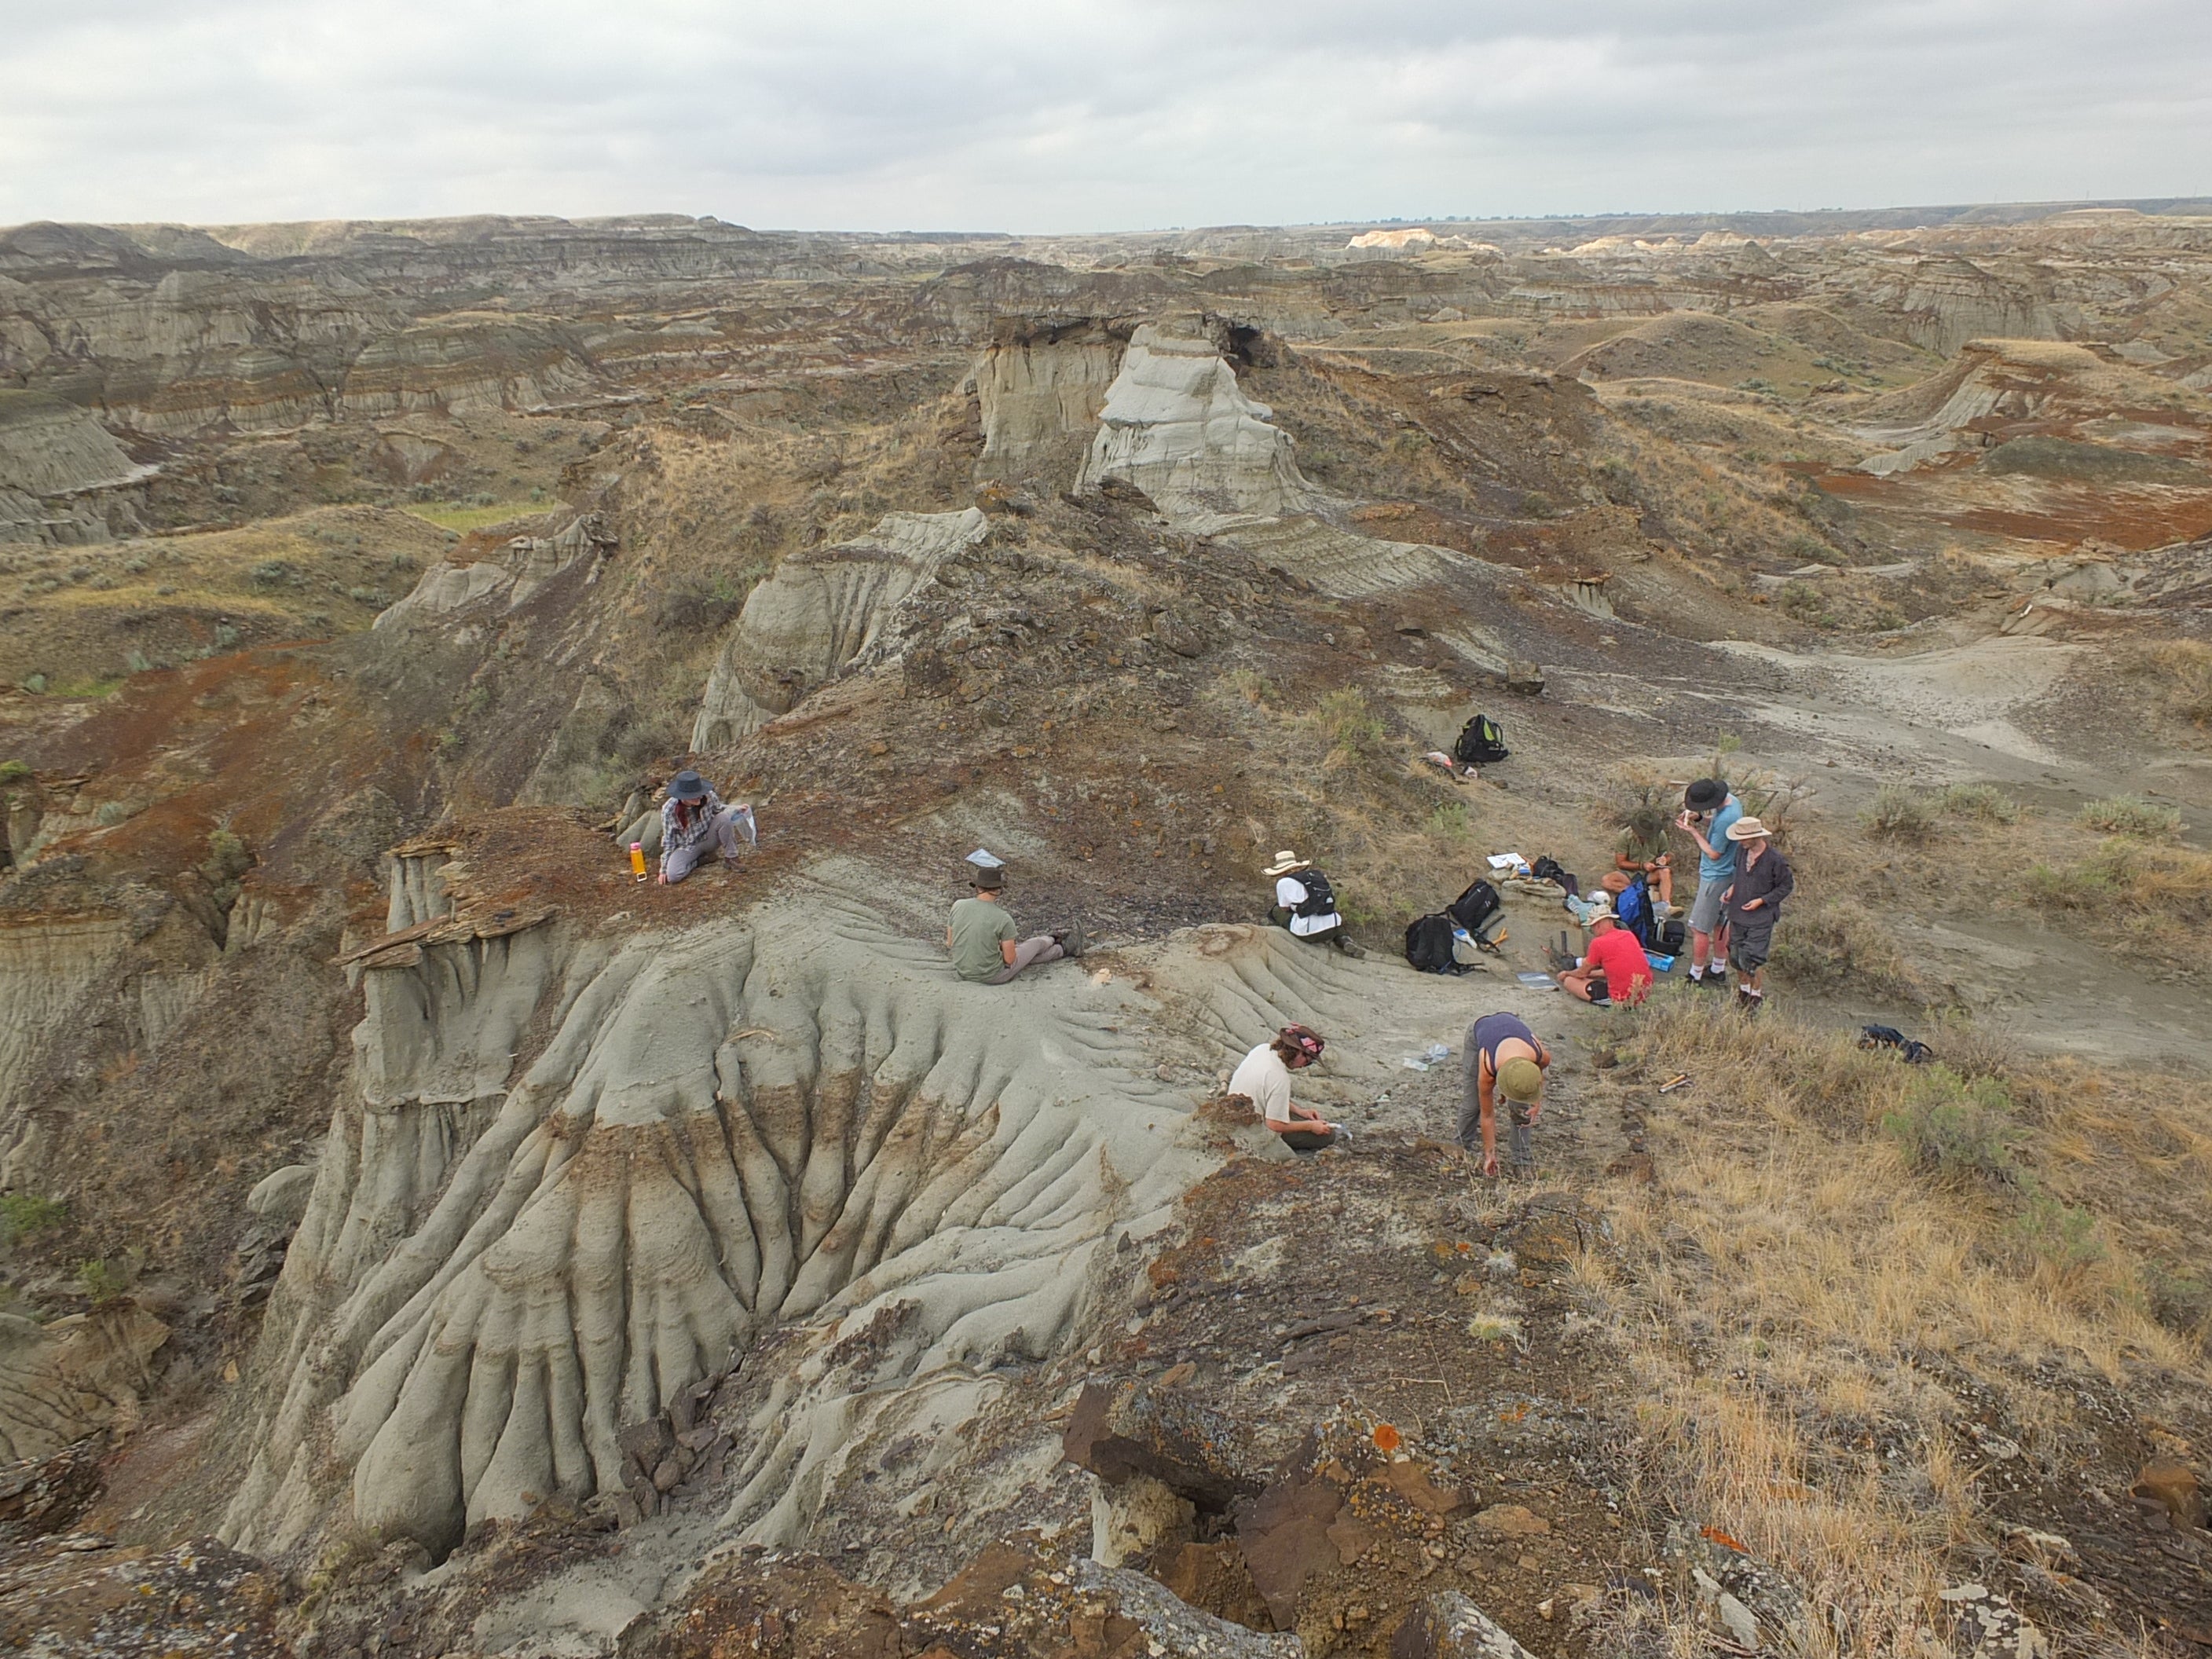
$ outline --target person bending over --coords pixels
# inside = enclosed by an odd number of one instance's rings
[[[1591,932],[1588,952],[1573,969],[1558,975],[1563,990],[1587,1003],[1632,1005],[1645,1000],[1655,975],[1642,945],[1608,909],[1594,913],[1586,924]]]
[[[745,804],[726,805],[696,770],[680,770],[670,781],[660,811],[659,884],[677,884],[687,878],[713,844],[726,867],[738,863],[737,840],[741,834],[749,845],[757,846],[757,832],[752,809]]]
[[[1457,1127],[1458,1143],[1472,1154],[1479,1129],[1484,1175],[1495,1177],[1499,1170],[1497,1150],[1496,1096],[1504,1094],[1510,1126],[1510,1155],[1516,1173],[1524,1173],[1533,1167],[1531,1132],[1540,1114],[1545,1068],[1553,1061],[1549,1051],[1519,1017],[1500,1012],[1475,1019],[1467,1033],[1462,1054],[1462,1096]]]
[[[1348,1139],[1341,1127],[1327,1121],[1311,1109],[1291,1102],[1289,1073],[1306,1068],[1317,1060],[1325,1048],[1325,1039],[1302,1024],[1282,1027],[1274,1038],[1251,1049],[1232,1074],[1226,1092],[1247,1097],[1267,1126],[1293,1152],[1310,1154]]]
[[[966,981],[994,984],[1008,983],[1030,965],[1081,956],[1085,946],[1079,923],[1023,940],[1002,903],[1004,870],[994,867],[977,870],[971,881],[975,896],[954,903],[945,940],[957,974]]]

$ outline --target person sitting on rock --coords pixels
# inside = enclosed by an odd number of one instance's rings
[[[998,985],[1007,983],[1032,964],[1082,957],[1085,945],[1079,923],[1023,940],[1001,901],[1005,883],[1004,869],[997,866],[976,868],[970,882],[975,896],[954,903],[945,940],[956,973],[965,981]]]
[[[1294,1104],[1291,1098],[1289,1073],[1310,1066],[1324,1051],[1325,1040],[1309,1028],[1295,1024],[1283,1027],[1273,1039],[1251,1049],[1231,1076],[1226,1092],[1248,1098],[1261,1118],[1293,1152],[1312,1153],[1348,1139],[1341,1127],[1328,1121],[1311,1108]]]
[[[660,868],[658,880],[662,884],[676,884],[687,878],[713,842],[726,866],[734,866],[738,861],[737,841],[741,833],[749,845],[758,845],[754,812],[748,804],[726,805],[698,773],[687,768],[671,779],[660,811]]]
[[[1279,850],[1274,861],[1262,873],[1276,879],[1275,899],[1270,920],[1285,927],[1296,937],[1310,943],[1327,943],[1354,958],[1365,954],[1348,936],[1328,878],[1291,850]]]
[[[1531,1132],[1540,1114],[1545,1069],[1553,1062],[1550,1052],[1520,1017],[1501,1012],[1478,1018],[1467,1032],[1462,1055],[1462,1094],[1457,1127],[1458,1144],[1472,1154],[1479,1129],[1484,1175],[1494,1177],[1498,1174],[1495,1098],[1501,1090],[1505,1096],[1510,1125],[1510,1152],[1515,1172],[1524,1173],[1533,1166]]]
[[[1563,989],[1581,1001],[1597,1004],[1613,1002],[1627,1005],[1644,1001],[1654,981],[1653,970],[1640,943],[1608,908],[1595,912],[1585,923],[1591,933],[1587,952],[1573,968],[1558,975]]]
[[[1615,869],[1634,879],[1645,879],[1662,908],[1659,913],[1663,916],[1671,911],[1673,872],[1663,812],[1639,809],[1625,826],[1616,844]]]
[[[1794,892],[1794,872],[1785,857],[1771,846],[1770,832],[1759,817],[1745,816],[1731,824],[1725,834],[1738,849],[1737,870],[1725,896],[1729,959],[1738,975],[1738,1006],[1754,1013],[1763,1004],[1763,971],[1771,953],[1773,932],[1783,902]]]

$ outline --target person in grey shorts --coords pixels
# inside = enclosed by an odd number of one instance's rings
[[[1728,937],[1731,963],[1738,974],[1738,1006],[1754,1013],[1764,1004],[1763,970],[1771,955],[1773,931],[1783,905],[1795,890],[1794,873],[1786,858],[1771,845],[1768,830],[1758,817],[1744,817],[1726,832],[1739,848],[1739,868],[1727,895]]]
[[[1743,808],[1720,779],[1706,778],[1694,781],[1685,792],[1684,810],[1675,823],[1695,841],[1699,851],[1698,886],[1690,910],[1691,960],[1688,978],[1692,984],[1725,989],[1726,972],[1721,951],[1716,948],[1716,936],[1724,933],[1724,896],[1737,871],[1737,846],[1727,837],[1729,828],[1743,816]]]

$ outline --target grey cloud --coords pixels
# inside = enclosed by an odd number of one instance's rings
[[[191,7],[112,0],[63,7],[0,0],[0,219],[198,220],[511,211],[690,210],[777,227],[1083,228],[1393,216],[1828,205],[2187,193],[2212,187],[2212,9],[2198,0],[1845,0],[1801,7],[1758,0],[1587,0],[1549,5],[1428,0],[1079,0],[793,4],[451,0],[203,0]]]

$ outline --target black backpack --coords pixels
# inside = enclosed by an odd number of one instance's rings
[[[1551,881],[1561,887],[1566,895],[1578,897],[1578,878],[1568,872],[1550,854],[1540,855],[1530,867],[1532,878],[1540,881]]]
[[[1293,915],[1307,917],[1324,916],[1334,913],[1337,908],[1332,886],[1328,878],[1320,870],[1310,868],[1292,872],[1292,878],[1301,884],[1307,894],[1306,901],[1293,908]]]
[[[1657,947],[1662,954],[1680,956],[1687,944],[1687,931],[1686,922],[1680,917],[1670,917],[1660,925],[1657,933]]]
[[[1405,952],[1407,962],[1419,971],[1446,974],[1455,970],[1454,930],[1450,917],[1442,915],[1428,915],[1415,919],[1406,929]]]
[[[1466,724],[1453,747],[1453,757],[1462,765],[1484,765],[1501,762],[1509,757],[1510,751],[1504,744],[1501,726],[1486,714],[1477,713]]]
[[[1502,902],[1497,889],[1487,880],[1479,878],[1465,890],[1447,908],[1448,918],[1471,934],[1480,937],[1490,921],[1501,908]]]

